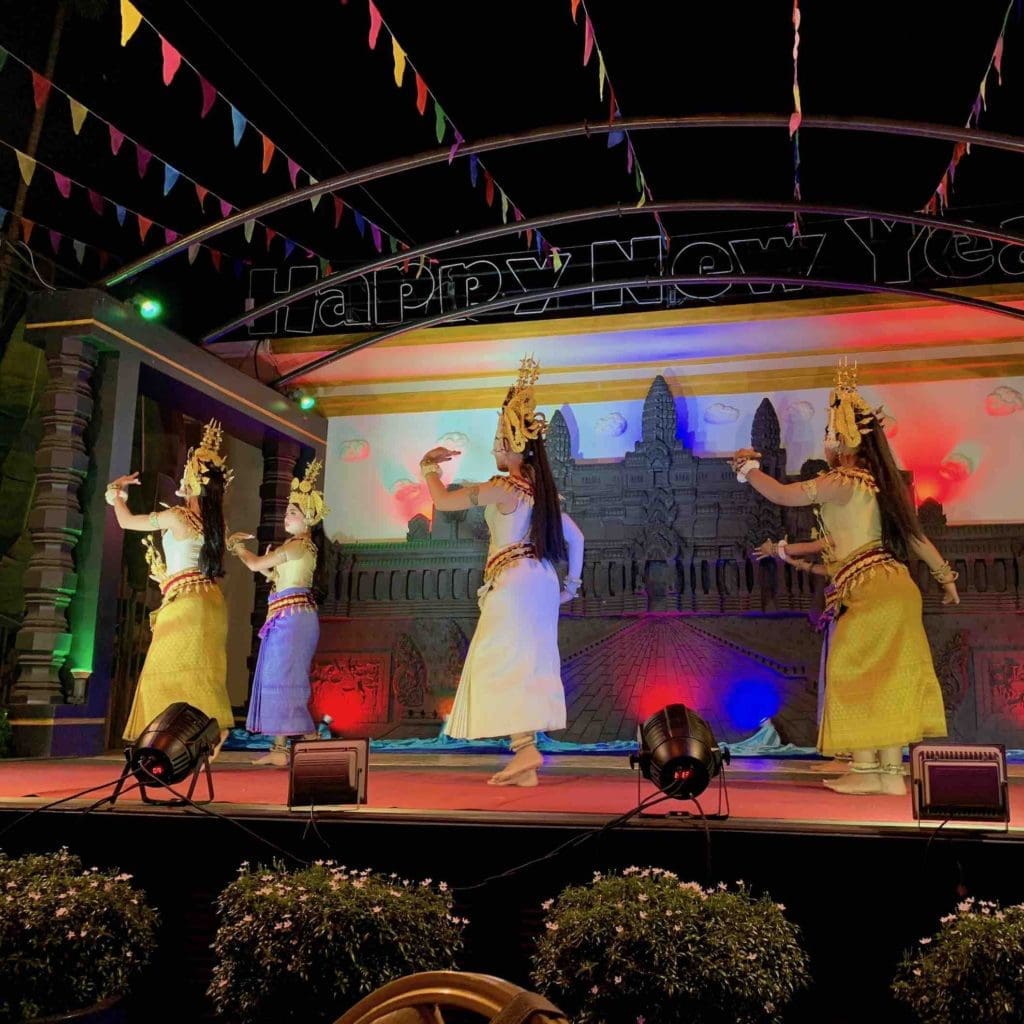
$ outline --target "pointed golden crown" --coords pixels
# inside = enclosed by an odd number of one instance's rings
[[[186,460],[181,483],[182,496],[200,496],[209,480],[209,469],[214,468],[221,470],[224,474],[226,488],[233,478],[233,473],[226,468],[226,459],[220,452],[223,439],[223,432],[220,422],[212,419],[204,426],[202,438],[199,445],[189,450]]]
[[[323,468],[323,464],[321,460],[314,458],[307,466],[301,482],[297,477],[292,479],[289,502],[299,507],[308,526],[312,527],[323,520],[330,511],[325,503],[323,493],[315,488],[316,482]]]
[[[881,407],[874,411],[857,390],[858,365],[856,361],[851,362],[846,356],[837,363],[834,379],[834,386],[829,398],[829,415],[825,441],[826,447],[851,453],[859,447],[862,436],[870,433],[876,420],[881,422]]]
[[[532,356],[523,356],[516,382],[509,391],[501,411],[499,432],[508,444],[510,451],[522,454],[530,441],[544,438],[548,426],[545,415],[537,413],[534,387],[539,377],[540,365]]]

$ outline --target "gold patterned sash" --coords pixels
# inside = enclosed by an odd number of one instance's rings
[[[162,598],[162,603],[167,603],[173,600],[182,593],[191,590],[208,586],[216,586],[215,582],[196,568],[192,568],[170,575],[160,583]]]
[[[536,558],[536,552],[532,543],[522,542],[505,547],[496,552],[486,563],[483,576],[484,584],[489,588],[506,569],[517,561],[526,558]]]
[[[874,576],[878,571],[889,572],[896,570],[902,565],[891,552],[881,546],[875,546],[854,554],[835,571],[830,582],[824,592],[825,606],[817,627],[820,632],[837,619],[844,609],[844,602],[855,587]]]

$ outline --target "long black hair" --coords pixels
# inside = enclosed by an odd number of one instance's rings
[[[566,546],[562,524],[562,515],[558,491],[552,475],[543,440],[538,439],[528,442],[523,454],[522,466],[524,474],[533,486],[534,500],[531,522],[530,539],[539,560],[556,561],[566,556]]]
[[[313,597],[317,604],[322,604],[328,593],[328,584],[326,560],[326,537],[322,522],[319,522],[310,529],[309,537],[316,550],[316,563],[311,588]]]
[[[200,514],[203,526],[203,541],[199,556],[198,566],[201,572],[209,579],[217,579],[224,576],[225,528],[223,505],[225,486],[225,477],[221,469],[208,465],[205,467],[208,480],[203,486],[202,493],[198,498]]]
[[[924,536],[911,496],[909,486],[897,466],[883,428],[875,416],[864,424],[868,432],[862,435],[857,458],[873,475],[878,489],[877,497],[881,518],[883,544],[901,561],[909,561],[911,542],[915,539],[923,540]]]

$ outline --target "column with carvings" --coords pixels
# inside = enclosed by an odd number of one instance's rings
[[[264,442],[262,450],[263,458],[263,479],[260,487],[261,513],[257,534],[258,553],[262,554],[269,545],[277,545],[286,540],[283,521],[289,498],[291,485],[301,450],[297,442],[278,437],[269,437]],[[249,662],[250,675],[254,672],[259,648],[258,632],[265,620],[270,583],[262,574],[256,574],[255,600],[252,618],[253,628],[252,644]]]
[[[97,351],[89,341],[81,337],[53,335],[47,340],[45,354],[49,377],[40,405],[44,432],[35,456],[36,484],[29,524],[34,549],[24,576],[26,615],[16,641],[19,673],[8,700],[11,706],[54,705],[65,702],[60,673],[70,649],[71,637],[66,610],[78,583],[73,552],[82,533],[83,517],[78,491],[88,472],[89,460],[83,438],[95,405],[90,383],[97,363]]]

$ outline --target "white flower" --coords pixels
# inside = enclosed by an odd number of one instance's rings
[[[447,892],[449,888],[447,882],[440,882],[438,887],[440,892]]]
[[[55,917],[60,918],[66,916],[68,913],[67,907],[62,906],[57,909],[55,913]]]
[[[640,893],[638,896],[638,900],[641,902],[646,902],[650,899],[646,893]]]
[[[553,898],[544,901],[541,905],[545,911],[550,910],[554,903],[554,899]]]
[[[919,977],[922,975],[922,971],[918,968],[914,968],[912,972],[914,976]]]
[[[640,919],[646,919],[648,915],[646,911],[640,911],[638,915]]]
[[[929,945],[933,940],[929,937],[924,937],[919,940],[921,945]]]
[[[621,925],[616,925],[615,928],[615,932],[618,934],[622,934],[624,931],[624,927]]]
[[[785,912],[786,908],[785,904],[780,903],[776,904],[777,909],[781,912]]]
[[[382,913],[383,907],[379,905],[376,905],[371,908],[373,913],[375,914]]]
[[[557,923],[548,921],[550,922],[546,922],[546,926],[547,930],[552,931],[557,931],[559,927]]]
[[[590,990],[591,994],[595,995],[599,993],[599,986],[595,984],[595,985],[592,986]]]

